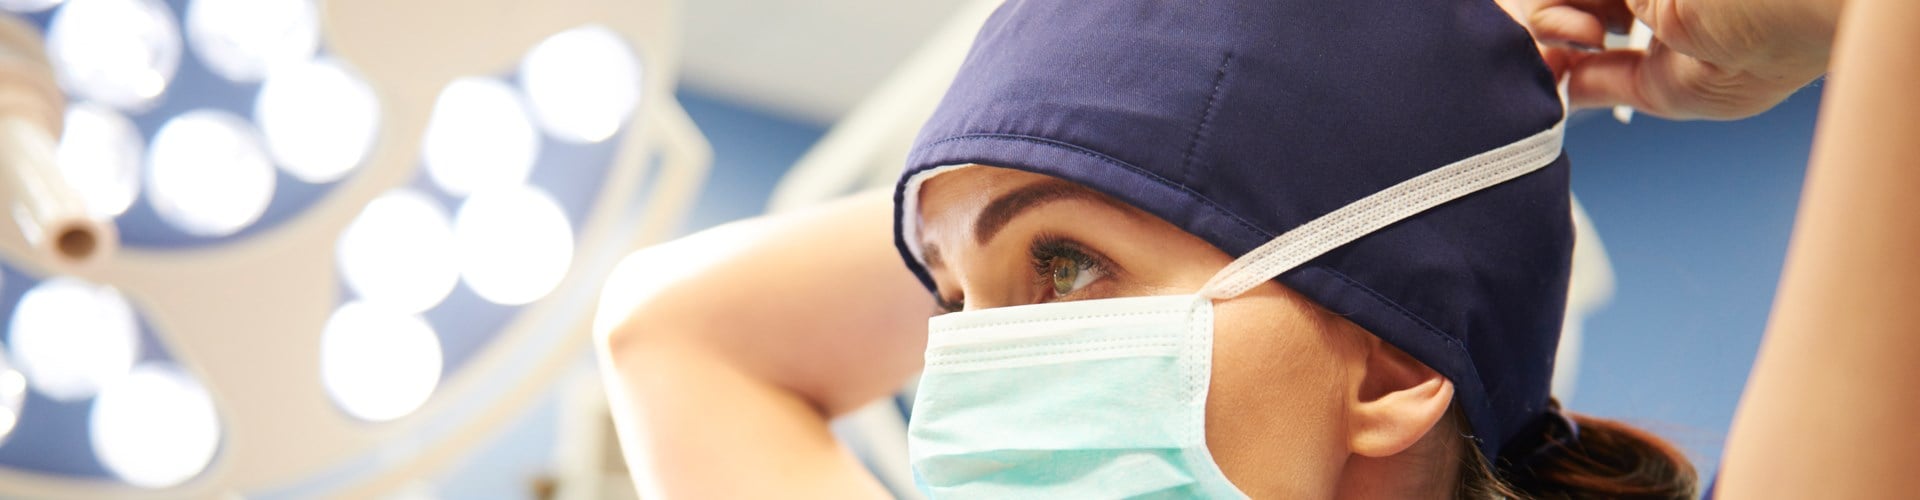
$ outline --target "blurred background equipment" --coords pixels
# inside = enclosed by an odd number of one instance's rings
[[[553,395],[585,357],[588,318],[599,280],[622,254],[673,234],[705,176],[710,152],[672,95],[679,64],[678,4],[670,0],[415,0],[0,0],[0,168],[7,227],[0,242],[0,498],[267,498],[435,496],[423,480],[443,474]]]

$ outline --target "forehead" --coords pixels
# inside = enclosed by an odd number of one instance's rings
[[[919,216],[925,225],[969,219],[991,201],[1008,192],[1036,183],[1052,181],[1054,177],[1012,169],[979,165],[971,165],[932,177],[922,184],[919,196]]]
[[[974,232],[976,215],[1001,194],[1020,187],[1053,178],[1048,176],[1010,169],[978,165],[971,165],[934,176],[921,185],[918,197],[919,241],[909,242],[920,247],[928,265],[943,268],[942,247],[957,250],[954,246],[967,242],[966,235]]]
[[[1010,169],[973,165],[929,177],[918,191],[917,214],[920,240],[916,242],[923,250],[929,265],[937,265],[939,245],[960,246],[969,239],[982,246],[1021,213],[1055,202],[1075,200],[1093,203],[1098,209],[1114,211],[1131,218],[1146,218],[1144,212],[1088,187],[1055,177]]]

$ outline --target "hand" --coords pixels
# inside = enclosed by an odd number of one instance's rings
[[[1771,108],[1825,72],[1842,0],[1497,0],[1532,32],[1554,74],[1568,79],[1570,104],[1576,108],[1627,105],[1648,113],[1675,119],[1736,119],[1751,116]],[[1601,50],[1606,32],[1624,33],[1636,18],[1651,27],[1655,38],[1646,50]]]

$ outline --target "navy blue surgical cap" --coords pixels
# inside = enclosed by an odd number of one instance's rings
[[[1006,2],[986,23],[947,94],[916,140],[896,196],[896,243],[912,269],[931,290],[934,284],[902,230],[905,192],[915,175],[944,166],[980,163],[1069,179],[1146,210],[1237,257],[1309,221],[1413,177],[1552,129],[1564,116],[1555,83],[1526,31],[1490,0],[1038,0]],[[1280,282],[1409,353],[1451,380],[1482,452],[1490,457],[1527,451],[1530,431],[1550,417],[1549,382],[1567,294],[1573,238],[1566,157],[1562,154],[1541,168],[1386,226],[1279,275]]]

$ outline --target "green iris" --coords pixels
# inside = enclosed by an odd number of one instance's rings
[[[1049,260],[1049,267],[1056,296],[1064,296],[1074,291],[1074,286],[1080,272],[1080,265],[1071,258],[1056,256]]]

